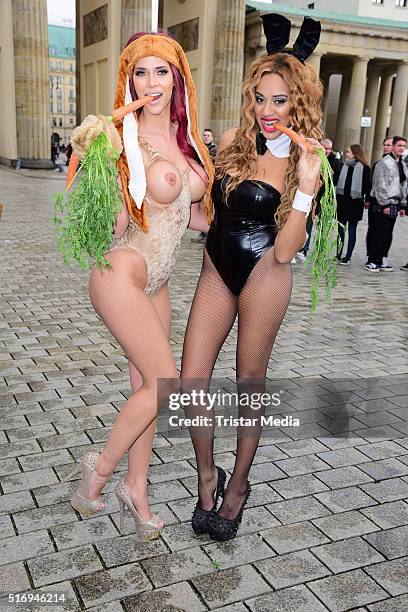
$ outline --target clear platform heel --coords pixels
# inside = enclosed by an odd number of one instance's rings
[[[98,452],[88,451],[81,460],[80,463],[75,464],[74,468],[66,475],[62,482],[66,482],[67,481],[82,470],[82,478],[76,490],[73,494],[70,500],[71,506],[83,515],[92,515],[101,512],[104,508],[101,496],[94,500],[88,498],[87,496],[93,472],[94,472],[99,454]]]
[[[160,531],[159,523],[161,520],[159,516],[153,514],[152,518],[148,521],[143,520],[138,513],[132,501],[125,483],[125,479],[122,479],[115,488],[115,494],[119,502],[120,514],[120,532],[123,533],[124,527],[124,514],[125,506],[128,508],[132,515],[135,522],[136,531],[140,539],[147,541],[155,539],[159,537]]]

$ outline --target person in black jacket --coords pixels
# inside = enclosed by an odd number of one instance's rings
[[[365,204],[365,206],[368,210],[368,223],[366,239],[367,261],[368,264],[370,246],[372,238],[373,232],[373,220],[375,204],[370,195],[370,201]],[[392,150],[392,145],[393,137],[386,137],[383,141],[383,152],[382,159],[387,155],[391,154]],[[378,160],[373,163],[371,170],[371,182],[372,184],[375,168],[380,160]],[[388,262],[386,259],[385,264],[383,261],[384,269],[388,266]]]
[[[337,158],[333,150],[333,145],[331,139],[326,138],[321,141],[322,146],[324,147],[327,158],[333,171],[333,182],[336,187],[338,180],[343,164],[341,160]]]
[[[345,163],[340,173],[336,188],[337,206],[337,210],[339,223],[339,238],[337,258],[340,260],[340,265],[350,265],[351,257],[355,246],[357,229],[358,222],[362,219],[365,203],[369,202],[371,185],[370,182],[370,169],[368,161],[362,148],[359,144],[352,144],[347,149],[345,155]],[[345,236],[345,226],[347,226],[348,232],[348,242],[346,256],[342,257],[343,248]]]

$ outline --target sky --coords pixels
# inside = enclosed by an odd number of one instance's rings
[[[48,20],[48,24],[59,25],[63,25],[73,27],[75,27],[75,0],[47,0]],[[63,20],[70,20],[73,22],[71,23]]]

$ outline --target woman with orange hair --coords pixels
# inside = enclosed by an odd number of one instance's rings
[[[152,95],[152,100],[136,113],[127,114],[119,131],[124,146],[118,165],[124,208],[117,216],[114,242],[105,256],[112,268],[102,270],[94,266],[91,272],[89,286],[91,301],[96,311],[125,352],[129,362],[132,393],[118,415],[105,446],[100,453],[88,452],[76,469],[82,469],[82,479],[71,500],[72,507],[84,514],[96,514],[104,509],[101,492],[121,458],[128,450],[128,471],[115,490],[120,505],[122,529],[124,505],[128,507],[134,518],[138,534],[144,539],[157,538],[164,521],[150,512],[147,494],[147,477],[155,428],[158,403],[176,385],[178,376],[169,341],[171,314],[168,290],[168,281],[182,237],[187,226],[200,231],[209,227],[199,203],[210,189],[213,172],[207,149],[199,137],[195,90],[185,54],[178,43],[165,34],[136,34],[129,40],[120,58],[115,109],[136,99]],[[170,379],[168,386],[159,383],[160,379]]]
[[[292,52],[282,51],[289,40],[290,22],[284,17],[271,14],[263,16],[268,54],[254,61],[244,82],[241,127],[228,130],[220,139],[216,164],[216,178],[212,191],[214,218],[208,234],[201,273],[189,317],[182,357],[182,386],[186,391],[194,389],[198,381],[207,390],[218,354],[238,314],[238,333],[236,355],[236,374],[239,391],[262,392],[271,351],[290,300],[292,283],[291,260],[306,241],[306,222],[319,179],[321,163],[317,153],[308,153],[306,145],[293,146],[288,136],[274,127],[275,121],[302,133],[315,148],[320,148],[322,111],[321,107],[322,87],[313,68],[304,64],[304,60],[314,49],[319,39],[320,23],[306,17]],[[198,501],[193,514],[192,525],[195,533],[208,533],[215,540],[227,540],[236,536],[245,503],[250,494],[249,471],[258,446],[261,430],[259,409],[255,425],[246,429],[239,420],[235,464],[220,508],[216,511],[216,501],[226,473],[214,464],[213,452],[214,434],[214,417],[206,428],[190,428],[198,469]],[[238,416],[255,417],[254,413],[240,403]],[[214,413],[204,406],[197,409],[210,417]]]

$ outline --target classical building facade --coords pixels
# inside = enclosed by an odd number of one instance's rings
[[[52,132],[58,135],[61,143],[67,144],[71,135],[72,131],[76,124],[76,72],[75,47],[76,43],[75,28],[55,25],[48,25],[49,72],[49,96]]]
[[[47,0],[1,0],[0,7],[0,163],[15,165],[18,158],[23,166],[50,168],[54,167],[50,159],[51,117],[49,99],[49,85],[47,31]]]
[[[322,21],[321,43],[308,61],[313,64],[324,84],[325,133],[334,140],[335,149],[343,151],[349,143],[361,142],[372,161],[381,157],[383,137],[388,134],[408,134],[407,104],[408,88],[408,20],[392,18],[390,0],[376,3],[375,11],[369,12],[370,0],[342,0],[340,13],[323,12],[323,2],[304,2],[311,8],[248,0],[160,0],[158,21],[160,27],[169,29],[186,50],[197,89],[200,126],[213,128],[216,140],[226,128],[239,124],[242,80],[251,61],[265,52],[265,42],[261,26],[260,13],[274,11],[286,15],[292,22],[291,42],[296,38],[304,14]],[[10,95],[6,100],[0,98],[0,159],[46,155],[51,119],[47,70],[46,17],[46,0],[1,0],[0,8],[0,86],[5,84]],[[118,58],[127,39],[135,31],[150,31],[152,27],[152,0],[76,0],[77,123],[89,113],[107,113],[111,111],[115,92]],[[40,31],[28,16],[28,5],[39,14]],[[362,116],[369,118],[370,127],[361,127]],[[406,15],[406,10],[402,2],[399,14]],[[9,133],[13,125],[17,126],[15,133]],[[300,4],[300,0],[292,0],[291,4]],[[25,94],[33,91],[33,98]]]
[[[318,2],[313,10],[275,3],[235,0],[162,0],[158,25],[170,30],[186,49],[198,93],[200,125],[213,128],[217,139],[227,127],[239,124],[240,94],[242,80],[251,61],[265,52],[265,42],[259,17],[262,12],[276,11],[286,15],[293,23],[291,41],[297,36],[303,16],[308,15],[320,20],[322,24],[321,42],[309,62],[313,64],[324,84],[325,96],[325,130],[337,149],[343,151],[350,143],[361,142],[370,158],[375,159],[381,156],[383,138],[388,134],[407,134],[408,60],[408,19],[397,20],[396,15],[406,16],[403,4],[393,13],[392,7],[379,2],[373,17],[368,16],[367,0],[345,0],[342,13],[325,13]],[[87,41],[81,44],[81,115],[96,111],[108,112],[114,96],[117,60],[122,46],[132,32],[151,29],[151,0],[82,0],[77,2],[77,28],[83,31]],[[361,127],[362,116],[370,117],[371,127]],[[293,0],[290,4],[301,4],[300,0]]]
[[[322,31],[319,45],[309,61],[316,69],[324,85],[325,123],[324,127],[326,134],[333,140],[335,149],[342,151],[350,144],[357,143],[362,144],[369,158],[374,161],[382,156],[382,141],[386,135],[408,135],[407,99],[408,95],[408,22],[406,18],[400,21],[380,18],[378,11],[371,11],[376,17],[370,17],[360,14],[345,14],[325,12],[314,9],[303,9],[262,2],[247,1],[246,32],[246,64],[264,51],[264,39],[258,13],[272,10],[285,14],[293,23],[291,41],[296,37],[304,14],[321,21]],[[372,127],[361,127],[362,116],[370,117]],[[395,13],[407,16],[407,12]]]
[[[339,12],[355,16],[366,16],[375,18],[380,20],[387,19],[399,21],[403,21],[408,19],[408,0],[342,0],[340,7],[335,2],[328,0],[288,0],[284,3],[280,0],[271,0],[272,5],[284,4],[287,6],[304,9],[311,8],[315,10],[324,12],[330,9],[332,13]]]

